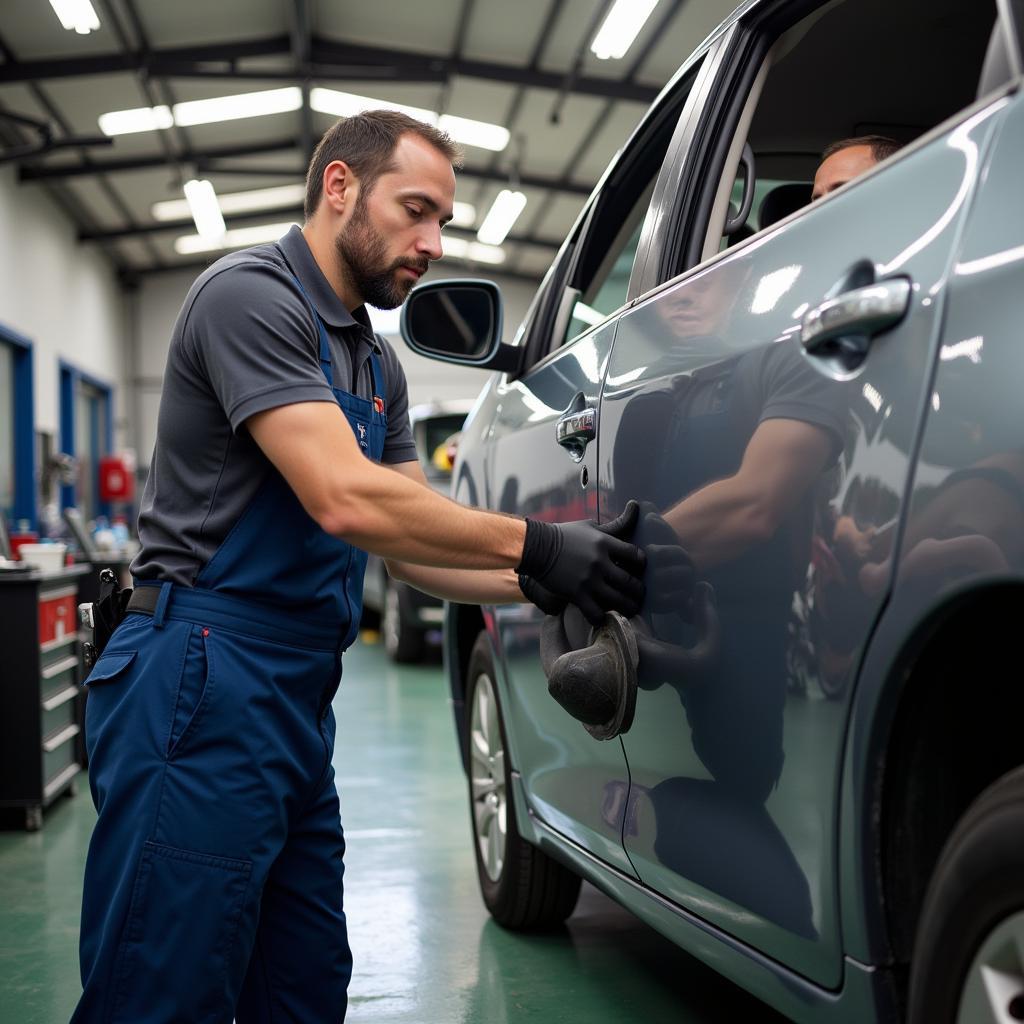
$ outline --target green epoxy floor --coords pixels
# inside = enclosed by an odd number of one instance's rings
[[[339,726],[336,765],[348,843],[346,897],[355,968],[348,1021],[354,1024],[503,1024],[507,1022],[730,1024],[741,1020],[780,1021],[776,1015],[685,954],[586,884],[576,911],[562,931],[545,937],[507,934],[488,919],[477,892],[464,788],[441,666],[397,670],[378,648],[359,644],[346,655],[344,683],[334,703]],[[0,1024],[60,1024],[67,1021],[79,992],[76,951],[82,868],[94,814],[85,784],[74,799],[61,799],[47,811],[42,832],[0,831]]]

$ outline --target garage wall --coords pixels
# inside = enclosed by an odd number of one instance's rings
[[[0,167],[0,323],[33,341],[36,429],[52,432],[57,443],[59,431],[58,359],[63,359],[114,388],[115,447],[131,446],[125,393],[127,344],[126,304],[112,265],[100,251],[77,242],[75,227],[40,187],[18,185],[12,165]]]
[[[135,401],[137,405],[138,453],[141,465],[148,465],[154,442],[161,384],[170,334],[182,302],[198,272],[188,271],[147,276],[133,300],[132,316],[138,341],[135,354]],[[397,317],[388,317],[376,324],[378,330],[393,341],[407,375],[411,404],[436,399],[474,398],[488,378],[484,371],[456,367],[417,356],[397,337]],[[505,338],[510,341],[537,288],[530,282],[481,272],[478,276],[487,276],[501,287],[505,307]],[[425,280],[465,275],[461,267],[447,266],[427,273]]]

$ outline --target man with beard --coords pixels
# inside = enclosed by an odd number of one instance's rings
[[[595,622],[609,608],[633,615],[642,601],[643,554],[613,534],[633,527],[628,518],[600,529],[590,523],[554,525],[467,509],[428,488],[409,431],[405,377],[391,346],[373,333],[363,303],[395,308],[442,250],[440,229],[451,218],[456,151],[448,136],[397,112],[377,111],[340,121],[321,140],[309,166],[304,228],[294,228],[279,242],[226,256],[200,275],[186,297],[171,338],[152,466],[140,512],[141,551],[131,567],[136,583],[127,612],[90,674],[86,729],[92,793],[99,813],[86,868],[80,954],[84,990],[75,1022],[287,1021],[320,1023],[343,1020],[351,962],[341,897],[344,843],[331,761],[335,730],[331,701],[340,679],[342,653],[357,635],[366,549],[386,558],[391,572],[442,597],[480,604],[522,600],[524,592],[573,601]]]

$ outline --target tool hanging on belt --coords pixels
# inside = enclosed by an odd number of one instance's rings
[[[115,630],[124,618],[129,600],[133,592],[131,588],[118,588],[116,574],[109,568],[105,568],[100,571],[100,597],[96,602],[83,603],[78,606],[79,618],[82,626],[93,631],[92,641],[84,643],[84,658],[86,669],[91,670]]]

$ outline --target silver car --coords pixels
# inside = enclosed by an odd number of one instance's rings
[[[529,606],[446,609],[446,661],[465,766],[481,893],[493,916],[510,929],[557,923],[571,912],[585,877],[686,949],[790,1017],[802,1021],[1010,1022],[1024,1019],[1024,690],[1018,680],[1017,618],[1024,607],[1024,110],[1020,0],[755,0],[742,6],[684,63],[607,170],[564,243],[515,338],[503,344],[500,294],[486,282],[427,283],[411,295],[404,312],[405,339],[421,353],[493,371],[460,442],[454,496],[489,508],[555,520],[615,518],[634,498],[641,506],[634,538],[649,554],[643,614],[591,630],[571,608],[547,620]],[[891,135],[899,152],[817,202],[807,202],[822,150],[838,138]]]

